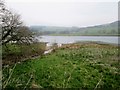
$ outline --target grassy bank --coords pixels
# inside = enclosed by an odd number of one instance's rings
[[[91,90],[98,88],[102,88],[112,90],[120,89],[120,85],[119,87],[120,81],[119,65],[118,58],[118,48],[117,46],[97,44],[95,43],[83,43],[78,44],[74,44],[64,45],[60,48],[55,50],[51,53],[43,56],[40,58],[35,59],[16,64],[12,66],[3,68],[3,87],[6,88],[23,88],[21,89],[30,88],[87,88]]]
[[[7,45],[2,47],[2,56],[3,64],[11,64],[15,63],[19,61],[21,61],[25,59],[33,57],[42,55],[44,53],[46,46],[46,44],[44,43],[34,43],[29,45],[23,44],[18,45],[20,44],[7,44]]]

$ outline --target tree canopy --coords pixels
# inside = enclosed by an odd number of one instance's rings
[[[28,27],[23,25],[23,22],[22,22],[19,14],[15,13],[14,13],[8,9],[7,8],[4,2],[0,0],[0,32],[1,38],[0,40],[2,45],[6,44],[10,42],[13,43],[13,42],[16,43],[28,43],[32,42],[33,39],[32,34],[29,30],[29,29]]]

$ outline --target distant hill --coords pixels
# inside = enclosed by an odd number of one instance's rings
[[[30,30],[38,34],[39,35],[81,35],[79,36],[83,35],[81,36],[86,35],[119,35],[118,33],[118,29],[120,29],[120,23],[119,23],[120,21],[115,21],[117,22],[114,22],[107,24],[100,25],[87,27],[79,28],[81,27],[65,27],[51,26],[30,26]]]

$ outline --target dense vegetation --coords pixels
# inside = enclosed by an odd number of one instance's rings
[[[17,62],[19,62],[23,61],[28,58],[36,57],[37,56],[41,56],[44,52],[46,48],[46,44],[44,43],[33,43],[29,45],[23,44],[14,44],[16,43],[10,44],[11,43],[7,44],[7,45],[2,47],[2,64],[4,65],[9,64],[7,65],[13,64]]]
[[[50,26],[31,26],[30,28],[31,30],[39,35],[110,35],[108,36],[113,35],[119,35],[119,32],[118,31],[120,27],[119,28],[120,24],[119,26],[119,21],[118,21],[108,24],[101,25],[88,27],[81,28],[77,27],[64,27]]]
[[[102,88],[111,90],[116,90],[120,89],[120,78],[119,67],[120,63],[118,61],[118,48],[117,46],[107,45],[102,45],[94,43],[80,43],[82,44],[77,44],[63,45],[62,47],[55,50],[51,53],[47,55],[45,55],[40,58],[35,59],[26,61],[25,62],[17,63],[14,65],[8,67],[4,67],[3,70],[3,87],[10,88],[19,88],[23,89],[28,88],[76,88],[87,88],[92,90],[98,88]]]

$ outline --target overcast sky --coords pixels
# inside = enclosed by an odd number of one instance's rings
[[[84,0],[84,2],[81,0],[80,1],[76,0],[58,0],[60,1],[54,0],[49,1],[47,0],[6,0],[6,5],[14,11],[20,14],[22,19],[26,25],[38,25],[61,26],[77,26],[81,27],[86,26],[96,25],[108,23],[119,20],[118,19],[118,0],[89,0],[89,3],[88,0]]]

